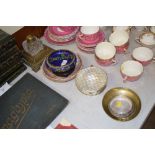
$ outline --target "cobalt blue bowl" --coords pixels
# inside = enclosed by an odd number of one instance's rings
[[[51,53],[47,58],[45,62],[46,67],[56,75],[58,76],[65,77],[69,76],[74,70],[75,68],[77,59],[75,54],[72,52],[68,50],[60,49],[61,50],[57,50]]]

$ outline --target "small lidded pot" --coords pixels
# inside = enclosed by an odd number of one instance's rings
[[[123,82],[128,81],[134,81],[138,80],[141,76],[143,72],[143,68],[142,64],[137,61],[131,60],[127,60],[129,61],[125,61],[121,66],[120,71],[123,78]]]
[[[129,44],[129,35],[126,31],[122,30],[117,30],[115,31],[110,35],[109,40],[116,48],[117,53],[123,53],[127,51]]]
[[[144,66],[145,66],[151,63],[154,58],[153,57],[153,52],[150,48],[144,47],[140,47],[136,48],[133,50],[132,57],[134,60],[138,61]]]
[[[115,56],[116,52],[116,49],[114,45],[108,42],[102,42],[98,44],[97,45],[95,49],[95,57],[98,64],[106,66],[113,64],[116,64]]]
[[[62,49],[58,50],[57,50],[51,53],[46,59],[45,64],[48,70],[52,72],[56,75],[58,76],[65,77],[69,76],[74,70],[76,65],[77,60],[76,55],[72,52],[68,50]]]

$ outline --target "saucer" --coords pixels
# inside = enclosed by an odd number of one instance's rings
[[[77,28],[78,27],[73,27],[75,28],[69,31],[65,31],[63,30],[58,26],[52,26],[50,27],[49,28],[49,32],[55,35],[62,36],[70,34],[74,32]]]
[[[105,36],[104,32],[100,32],[99,35],[99,36],[96,40],[89,42],[91,41],[82,40],[77,36],[80,34],[77,34],[76,41],[77,42],[82,46],[87,47],[91,47],[95,46],[100,42],[104,41],[105,40]]]
[[[48,42],[51,44],[57,45],[60,46],[66,45],[74,42],[75,40],[75,38],[72,39],[72,40],[60,42],[58,41],[56,41],[50,38],[48,34],[48,33],[47,29],[44,34],[44,37],[47,41]]]
[[[75,30],[67,34],[60,35],[54,32],[53,29],[55,28],[51,27],[49,27],[46,29],[48,32],[49,37],[51,37],[57,39],[69,39],[71,37],[75,37],[78,31],[79,31],[79,27],[75,28]],[[60,29],[60,28],[59,27],[59,29]]]
[[[46,77],[47,78],[52,81],[56,82],[60,82],[61,83],[69,81],[75,78],[79,70],[82,69],[82,61],[80,57],[80,56],[77,55],[77,61],[75,69],[68,77],[63,77],[57,76],[47,69],[45,65],[45,63],[44,61],[43,68],[42,69],[44,74]]]
[[[82,51],[89,54],[94,54],[95,50],[95,46],[94,48],[92,47],[85,47],[78,45],[76,46]]]

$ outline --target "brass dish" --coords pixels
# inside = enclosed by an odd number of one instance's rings
[[[114,88],[109,90],[105,95],[102,101],[102,104],[103,108],[108,115],[112,118],[119,121],[128,121],[136,117],[140,111],[141,107],[141,102],[139,96],[133,91],[131,89],[118,87],[119,88]],[[130,101],[132,104],[132,109],[128,114],[128,115],[121,117],[114,115],[111,111],[109,107],[109,105],[113,99],[117,98],[118,97],[122,97],[120,98],[125,99],[130,100]],[[121,101],[116,101],[119,102]]]

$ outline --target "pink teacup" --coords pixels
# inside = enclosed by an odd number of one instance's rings
[[[149,64],[153,61],[154,61],[155,58],[153,56],[153,52],[150,48],[144,47],[140,47],[136,48],[133,50],[132,57],[134,60],[138,61],[144,66],[148,65]]]
[[[118,62],[115,60],[116,48],[111,43],[107,42],[102,42],[98,44],[97,45],[95,49],[95,56],[97,63],[101,65],[106,66],[113,64],[115,64]]]
[[[116,48],[117,53],[123,53],[127,52],[127,50],[129,46],[129,36],[128,32],[127,32],[123,30],[117,30],[115,31],[110,35],[109,40]]]
[[[95,40],[99,38],[99,33],[100,31],[99,26],[82,26],[80,30],[80,33],[78,37],[82,40],[85,41],[90,42]]]
[[[127,60],[129,61],[125,61],[121,66],[120,71],[123,78],[123,82],[130,81],[134,81],[138,80],[141,76],[143,72],[143,68],[142,64],[137,61],[131,60]]]

